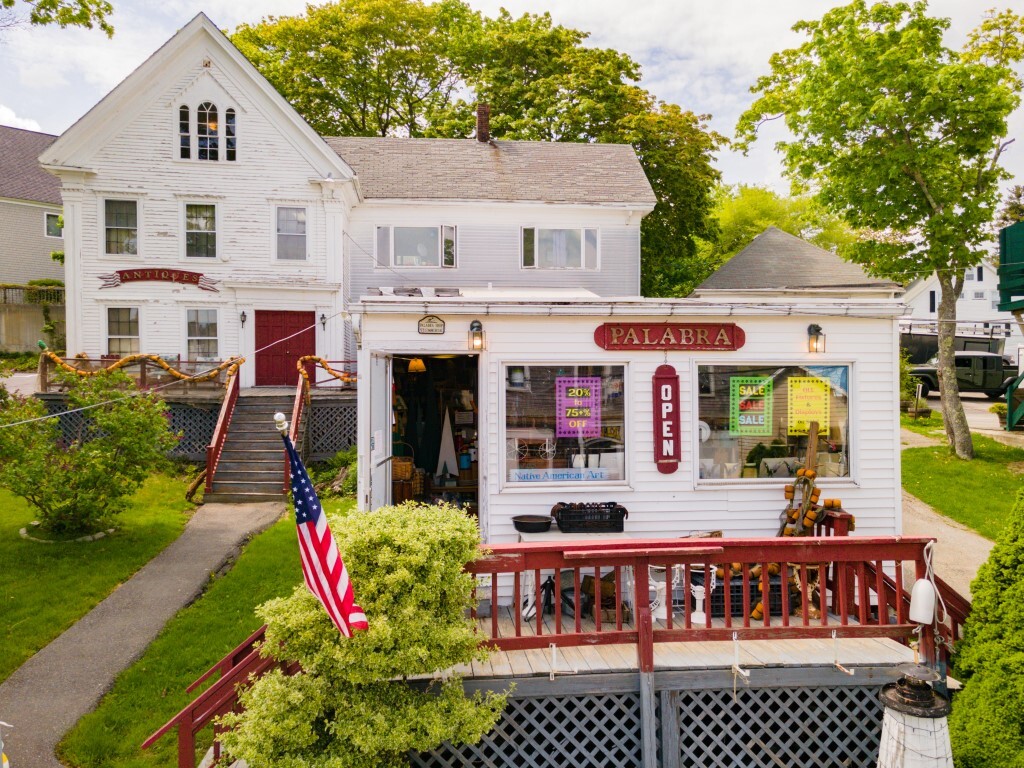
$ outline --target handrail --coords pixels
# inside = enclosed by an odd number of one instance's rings
[[[1014,429],[1024,418],[1024,399],[1016,409],[1013,408],[1013,395],[1024,380],[1024,371],[1008,385],[1006,392],[1007,409],[1006,430],[1009,431]]]
[[[300,453],[302,449],[298,441],[300,425],[303,413],[303,407],[308,397],[309,381],[303,376],[299,376],[297,383],[289,430],[289,437]],[[284,462],[283,490],[285,494],[291,490],[290,477],[290,464],[286,454]]]
[[[660,642],[845,637],[888,637],[907,642],[916,628],[909,620],[909,598],[903,574],[912,567],[915,579],[925,576],[924,547],[932,539],[924,537],[820,537],[724,539],[628,539],[525,543],[481,547],[484,556],[464,568],[477,578],[477,593],[490,589],[491,605],[489,618],[472,611],[482,643],[504,651],[524,649],[622,643],[636,644],[639,671],[653,671],[655,645]],[[194,768],[195,735],[218,717],[238,708],[238,689],[277,665],[288,675],[300,671],[297,662],[283,664],[260,656],[259,647],[266,637],[264,625],[188,688],[192,691],[219,671],[221,677],[144,742],[143,749],[177,726],[178,730],[178,768]],[[633,596],[650,596],[652,566],[655,572],[680,574],[672,610],[656,617],[648,599]],[[940,580],[936,580],[954,622],[962,626],[970,605]],[[589,583],[602,602],[584,627],[582,589]],[[557,573],[553,581],[553,616],[544,617],[541,575]],[[922,629],[919,648],[928,664],[937,660],[933,628]],[[706,590],[702,607],[691,596],[690,584],[710,584],[715,573],[716,589]],[[693,620],[697,607],[703,608],[704,619]],[[221,754],[215,729],[214,756]],[[759,601],[763,616],[749,607]],[[615,596],[606,595],[603,584],[611,587]],[[636,589],[629,590],[630,572]]]
[[[227,391],[222,404],[218,419],[211,441],[206,450],[206,466],[207,470],[205,490],[206,494],[212,492],[214,479],[240,390],[240,380],[239,371],[236,367],[230,375],[227,384]]]

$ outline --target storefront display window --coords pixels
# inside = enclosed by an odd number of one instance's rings
[[[815,453],[818,475],[824,477],[850,477],[849,412],[849,365],[816,365],[702,366],[698,368],[698,413],[700,441],[698,476],[703,479],[766,478],[792,478],[807,461],[810,423],[818,423],[818,441]]]
[[[625,365],[511,365],[504,368],[505,392],[505,411],[506,479],[509,484],[621,482],[625,480],[625,450],[624,397]]]

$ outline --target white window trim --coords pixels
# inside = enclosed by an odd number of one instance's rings
[[[848,411],[849,416],[848,423],[847,445],[854,447],[849,452],[849,474],[845,477],[818,477],[816,483],[837,489],[860,487],[860,461],[861,439],[856,411],[853,404],[858,388],[855,363],[848,359],[820,359],[794,357],[758,359],[724,359],[720,357],[702,357],[692,359],[690,365],[691,382],[697,382],[699,365],[780,367],[789,366],[845,366],[849,370]],[[682,428],[691,430],[689,468],[693,482],[693,490],[719,490],[724,488],[763,489],[768,488],[775,489],[792,482],[794,478],[728,478],[722,479],[700,478],[699,473],[700,452],[698,387],[693,385],[691,393],[691,423]]]
[[[114,192],[101,192],[98,198],[97,220],[99,236],[98,241],[99,257],[104,260],[141,260],[145,251],[143,240],[144,205],[142,197],[137,194],[121,194]],[[132,201],[136,203],[136,254],[123,253],[119,254],[106,253],[106,225],[105,204],[107,200],[118,201]]]
[[[223,339],[221,317],[221,307],[218,305],[200,305],[185,306],[182,309],[182,339],[185,341],[182,349],[181,360],[184,361],[190,360],[188,349],[188,344],[190,337],[188,331],[188,317],[189,311],[202,310],[211,310],[215,312],[217,328],[217,357],[209,359],[212,360],[223,360],[224,358],[221,353],[223,346]],[[194,337],[204,339],[210,337]]]
[[[60,217],[63,213],[51,211],[44,211],[43,224],[43,233],[44,237],[54,240],[63,240],[63,234],[55,236],[49,234],[47,225],[49,216],[53,216]],[[60,232],[63,233],[63,227]]]
[[[590,273],[596,273],[601,271],[602,250],[602,227],[594,225],[570,226],[534,225],[521,225],[519,235],[519,268],[521,272],[530,272],[577,273],[581,272]],[[524,229],[532,229],[536,232],[540,230],[579,230],[581,237],[581,267],[552,268],[536,266],[528,267],[524,265]],[[597,239],[595,267],[591,268],[586,267],[585,240],[587,230],[595,230]],[[536,258],[536,234],[535,236],[535,260]]]
[[[450,223],[440,224],[392,224],[374,224],[372,233],[373,241],[373,267],[375,271],[389,271],[394,269],[405,270],[446,270],[457,269],[459,264],[459,226]],[[395,263],[394,252],[394,232],[396,228],[438,229],[439,238],[438,265],[399,265]],[[388,265],[383,267],[380,263],[380,257],[378,245],[378,230],[385,228],[390,230],[389,242],[391,247],[388,256]],[[453,230],[454,246],[454,263],[450,266],[444,264],[444,227],[449,227]]]
[[[143,340],[144,320],[144,309],[142,305],[114,301],[108,303],[104,303],[102,315],[103,319],[103,330],[102,345],[104,350],[101,355],[109,354],[109,342],[111,337],[109,323],[109,309],[134,309],[137,311],[138,323],[138,334],[139,348],[140,352],[146,348]],[[116,338],[130,338],[132,337],[119,336]]]
[[[179,203],[179,219],[180,237],[179,258],[182,262],[192,264],[210,263],[224,260],[222,250],[222,225],[221,206],[218,200],[199,197],[182,197]],[[214,257],[199,257],[187,255],[187,218],[186,214],[188,205],[212,205],[215,209],[214,231],[216,236]]]
[[[500,385],[496,391],[498,401],[498,419],[499,473],[498,494],[526,494],[547,493],[554,489],[582,491],[590,490],[609,491],[632,491],[633,461],[637,454],[636,439],[631,402],[631,381],[632,365],[629,360],[612,358],[596,360],[592,359],[568,359],[561,357],[547,359],[510,356],[496,359]],[[508,462],[505,447],[507,443],[506,385],[509,366],[540,366],[549,367],[559,365],[582,366],[623,366],[623,437],[624,457],[623,478],[619,480],[580,482],[516,482],[508,480]]]
[[[271,239],[271,262],[277,265],[286,266],[309,265],[311,261],[311,233],[313,221],[311,204],[307,202],[295,202],[281,201],[271,203],[270,235]],[[300,208],[305,210],[306,218],[305,245],[305,258],[301,260],[291,259],[278,259],[278,210],[282,208]]]

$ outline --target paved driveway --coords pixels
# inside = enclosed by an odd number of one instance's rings
[[[16,393],[27,396],[33,394],[37,389],[37,372],[27,372],[25,373],[13,373],[8,377],[0,380],[9,392]]]

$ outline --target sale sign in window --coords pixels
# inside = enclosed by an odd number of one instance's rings
[[[793,377],[788,378],[788,435],[808,435],[811,422],[817,422],[821,431],[827,435],[829,428],[830,385],[828,381],[814,377]]]
[[[599,437],[601,433],[601,377],[557,377],[555,381],[556,397],[556,437],[581,437],[586,438]]]
[[[767,435],[772,433],[773,382],[771,377],[730,377],[730,398],[729,431],[735,435]]]

